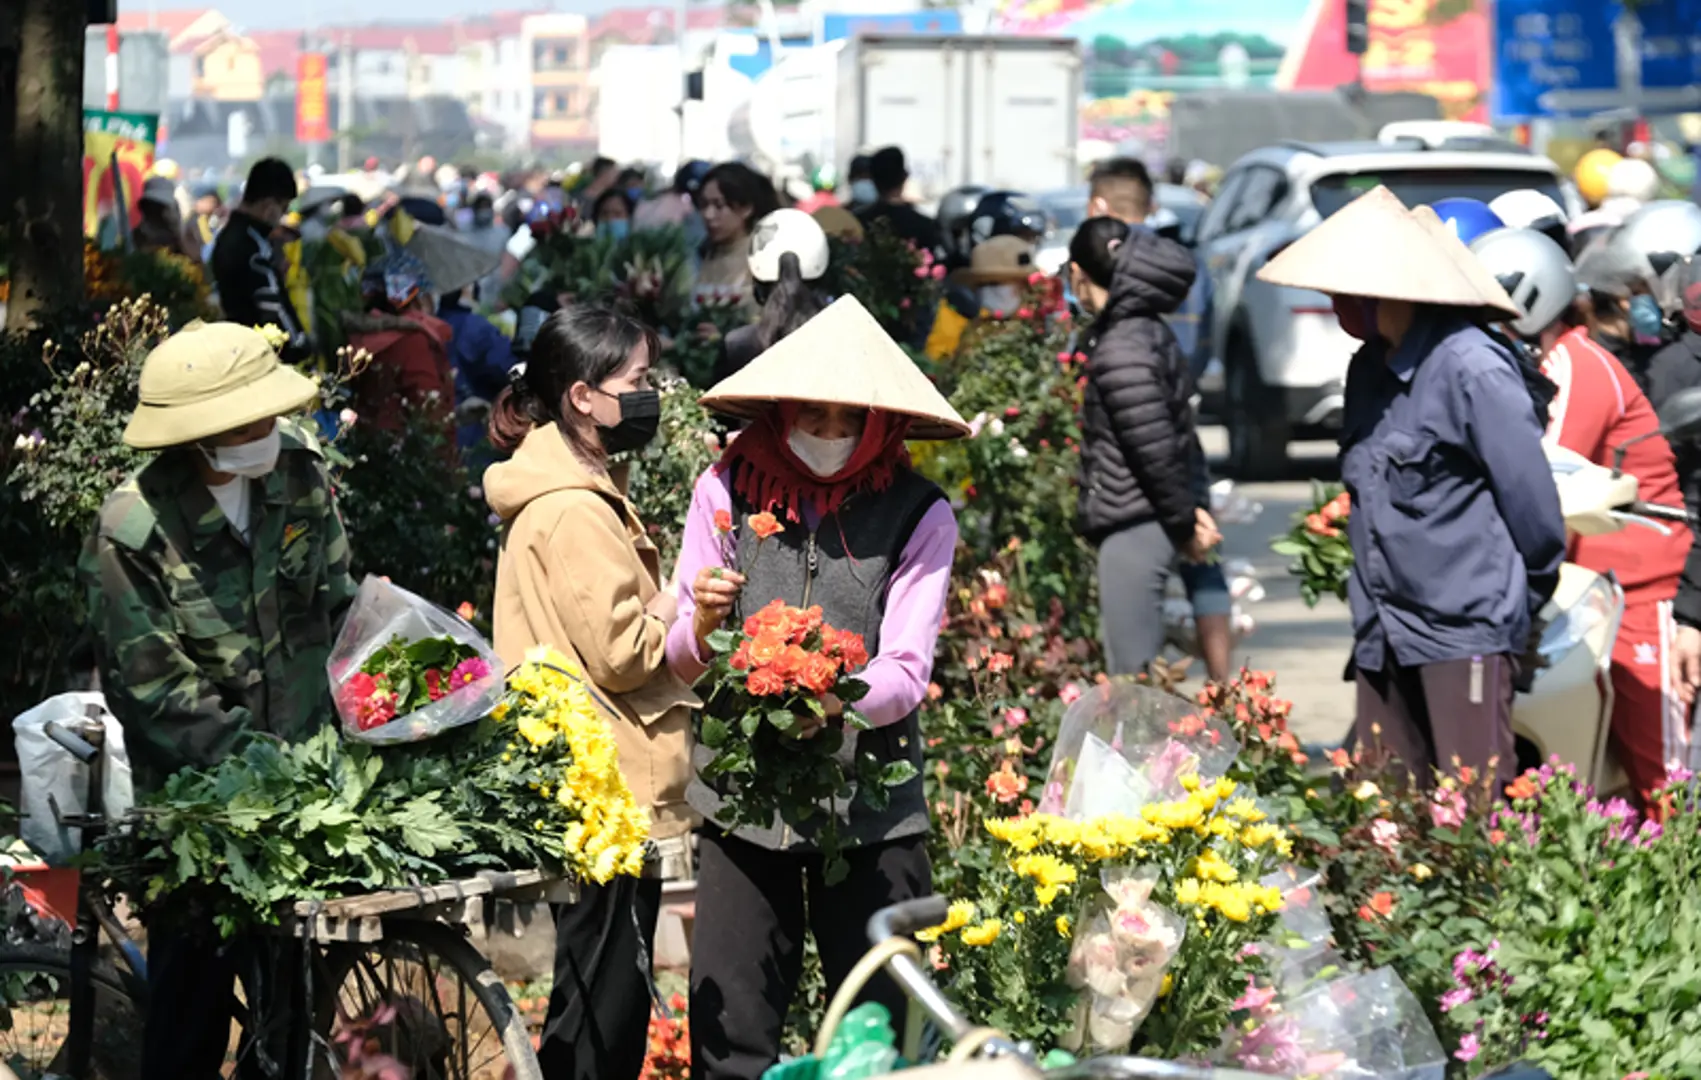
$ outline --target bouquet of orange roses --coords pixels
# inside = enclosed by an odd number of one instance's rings
[[[883,810],[890,789],[913,778],[916,769],[907,761],[882,764],[871,755],[855,753],[853,733],[871,727],[851,706],[865,696],[869,687],[852,675],[869,661],[862,636],[827,625],[820,606],[801,609],[776,600],[745,620],[740,629],[721,629],[707,638],[716,655],[704,678],[709,689],[699,739],[715,756],[700,774],[722,794],[721,824],[731,828],[783,825],[811,837],[824,857],[826,882],[835,884],[847,871],[838,834],[839,817],[855,798]],[[772,534],[753,521],[758,537]],[[828,712],[834,698],[843,711]]]
[[[1315,606],[1323,596],[1332,596],[1345,601],[1354,559],[1346,529],[1351,510],[1351,496],[1339,484],[1324,484],[1314,481],[1311,505],[1295,514],[1292,529],[1271,544],[1273,552],[1293,557],[1290,572],[1300,579],[1301,594],[1308,606]]]

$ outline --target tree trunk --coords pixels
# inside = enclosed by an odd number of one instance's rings
[[[8,159],[10,199],[3,212],[10,231],[11,289],[7,320],[11,330],[31,325],[40,315],[80,301],[83,297],[82,180],[84,45],[87,11],[81,0],[4,0],[17,11],[19,44],[11,154]]]

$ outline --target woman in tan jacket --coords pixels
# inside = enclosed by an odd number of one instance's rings
[[[505,524],[494,605],[495,650],[511,667],[536,645],[550,645],[578,663],[584,674],[620,712],[611,719],[626,780],[652,813],[652,834],[664,851],[681,852],[692,820],[683,796],[689,776],[690,712],[700,701],[668,668],[665,639],[678,610],[672,589],[665,586],[657,550],[607,467],[607,454],[638,448],[654,438],[660,401],[648,378],[657,347],[654,333],[628,317],[599,308],[577,307],[555,313],[544,323],[514,383],[497,400],[491,422],[492,441],[513,457],[485,472],[486,499]],[[559,908],[554,986],[539,1055],[545,1076],[553,1080],[637,1080],[645,1056],[650,998],[648,959],[659,912],[662,880],[658,876],[584,885],[580,903]]]

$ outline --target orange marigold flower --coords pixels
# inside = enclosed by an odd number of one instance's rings
[[[765,540],[784,531],[784,527],[772,513],[765,512],[749,516],[746,523],[760,540]]]

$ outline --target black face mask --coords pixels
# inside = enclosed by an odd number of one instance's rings
[[[660,415],[660,396],[656,390],[631,391],[615,395],[599,390],[597,392],[616,399],[620,407],[620,421],[612,426],[597,425],[603,448],[607,453],[616,454],[641,449],[652,441],[658,431]]]

